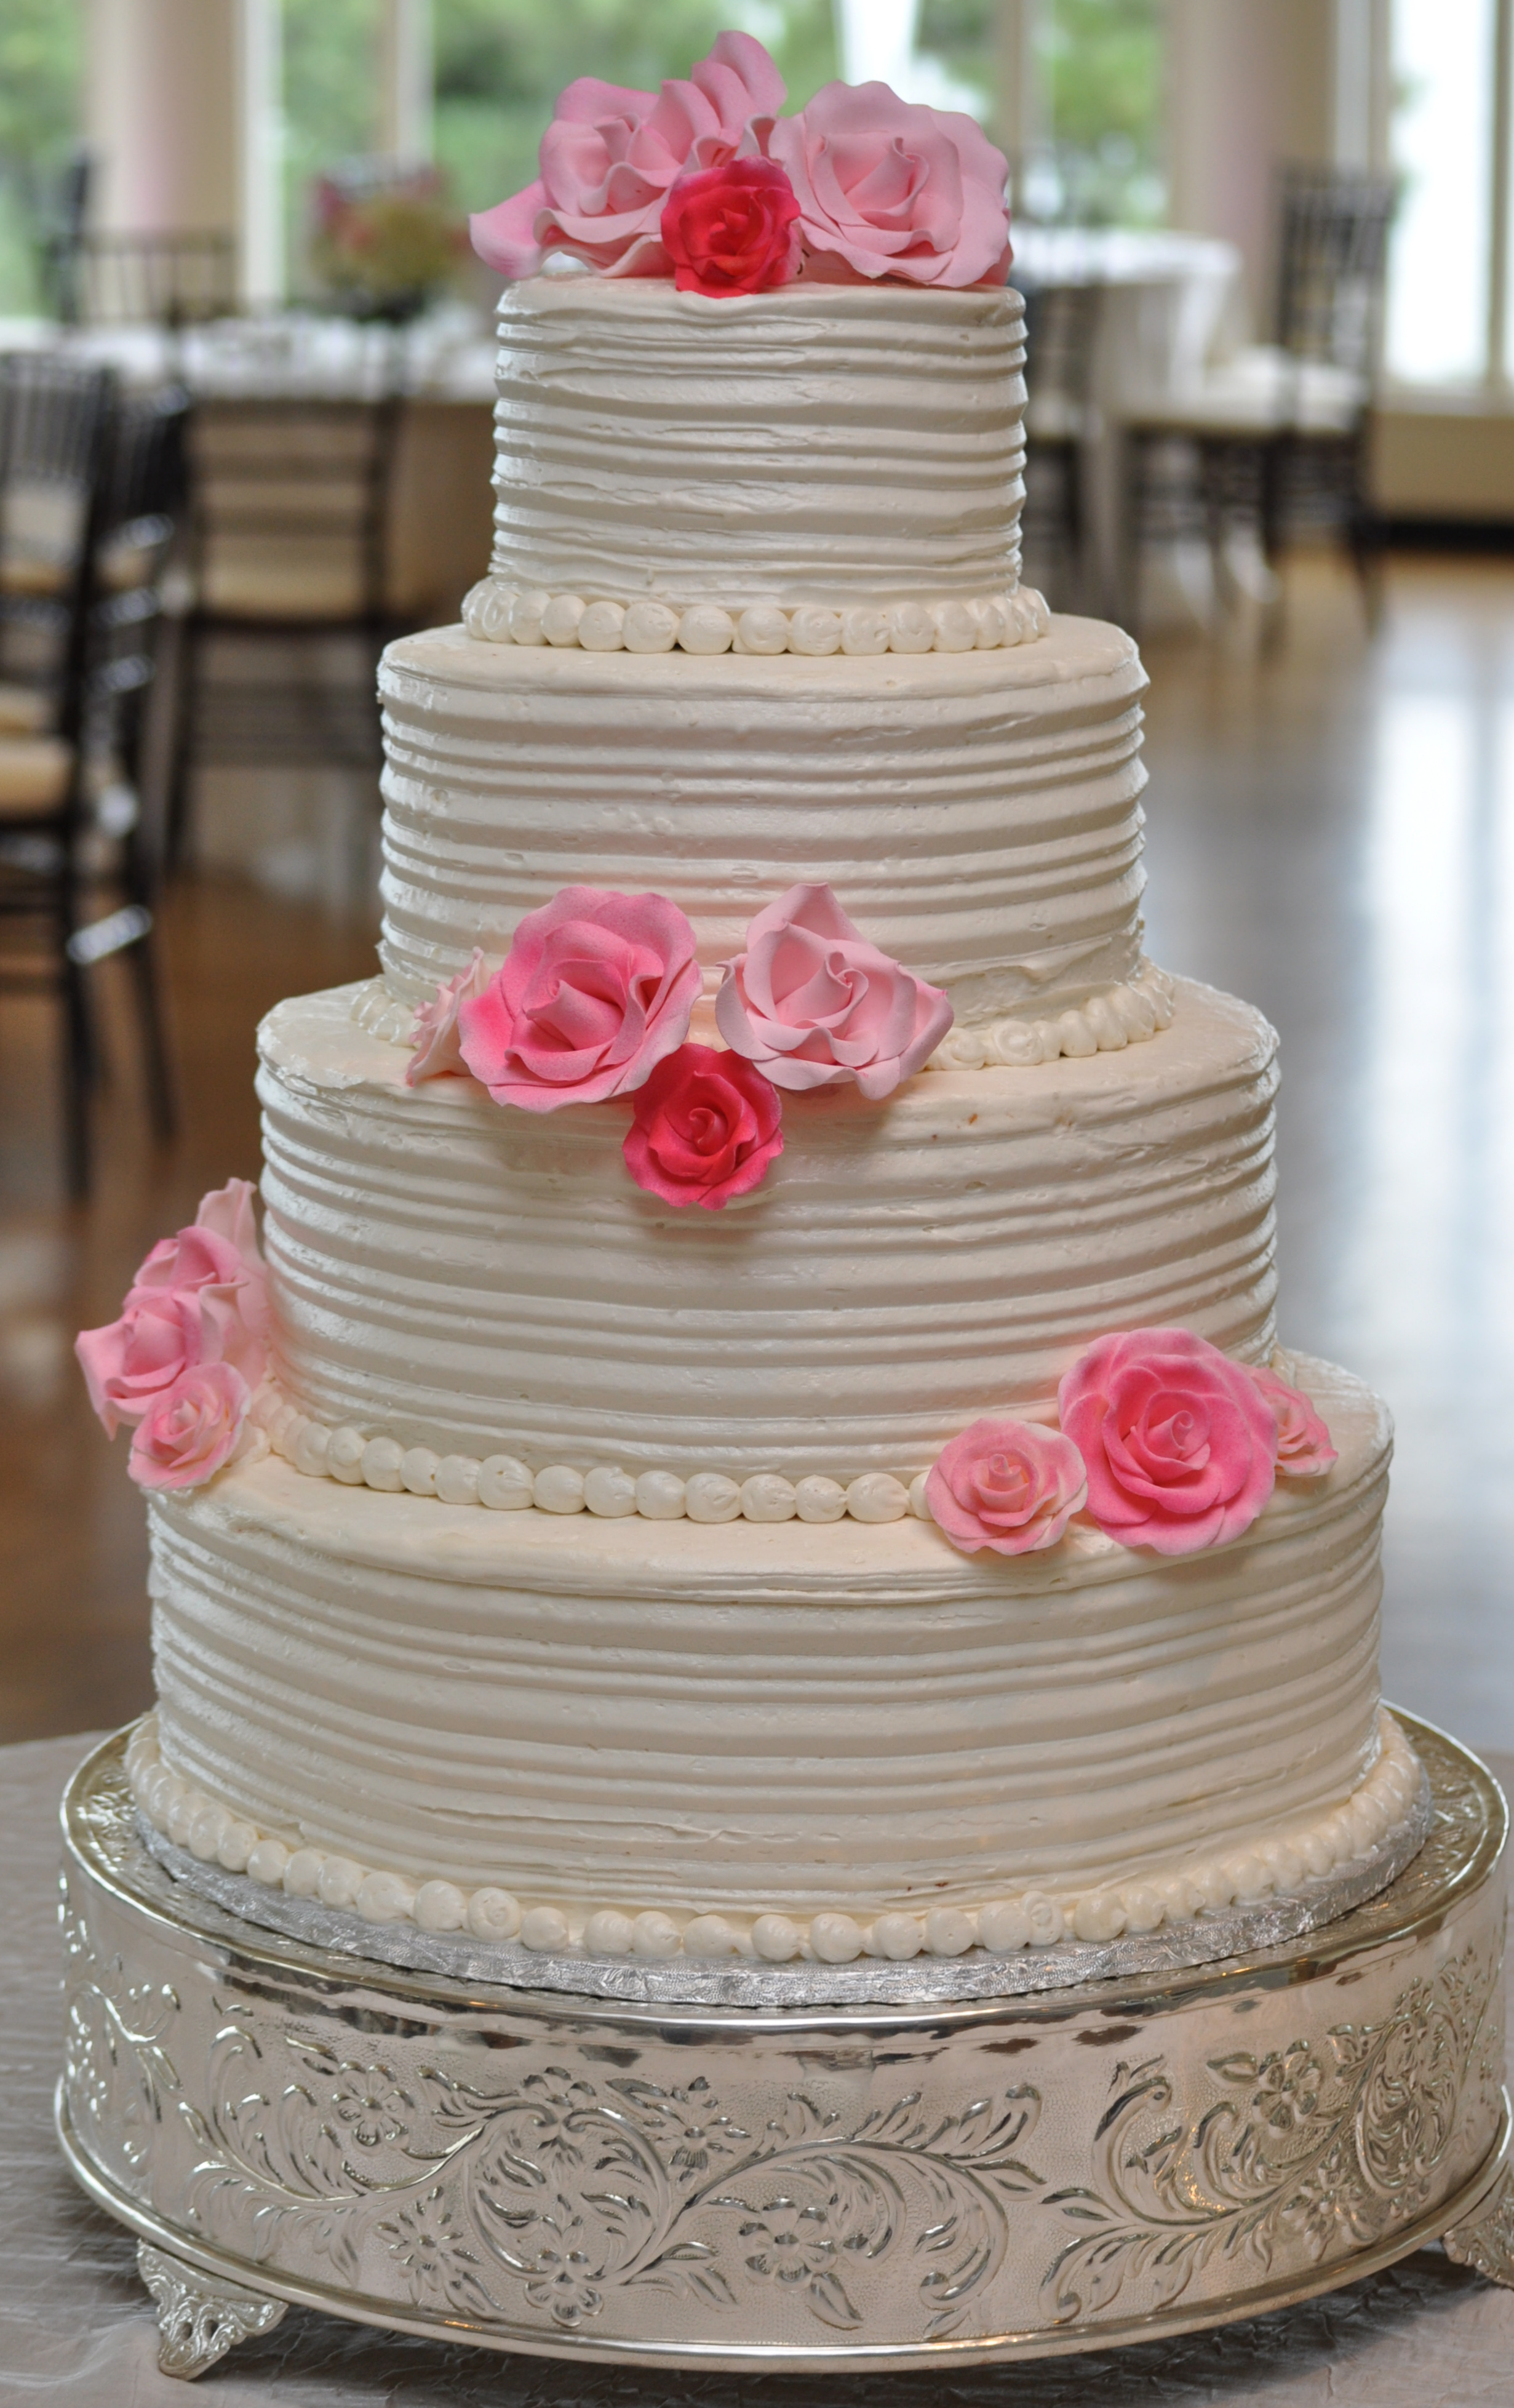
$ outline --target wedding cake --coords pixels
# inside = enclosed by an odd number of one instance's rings
[[[158,1702],[128,1753],[139,1810],[172,1850],[242,1880],[246,1899],[305,1899],[363,1923],[589,1960],[999,1957],[1182,1925],[1320,1883],[1379,1848],[1419,1808],[1421,1771],[1378,1694],[1378,1540],[1390,1438],[1383,1408],[1348,1373],[1278,1349],[1273,1211],[1276,1039],[1257,1012],[1143,957],[1138,655],[1117,628],[1049,613],[1019,581],[1023,316],[1008,273],[1003,161],[969,120],[905,105],[880,85],[830,87],[795,117],[760,45],[728,35],[688,80],[651,96],[585,80],[563,95],[536,185],[476,223],[478,247],[502,271],[494,564],[455,625],[395,642],[381,667],[386,761],[381,976],[279,1006],[261,1031],[264,1224],[236,1180],[145,1262],[117,1323],[79,1342],[101,1417],[134,1426],[132,1469],[150,1496]]]

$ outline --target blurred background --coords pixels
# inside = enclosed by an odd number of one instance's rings
[[[0,0],[0,1740],[119,1723],[150,1698],[141,1502],[87,1411],[70,1351],[76,1327],[111,1318],[140,1255],[231,1174],[257,1175],[252,1031],[278,996],[370,974],[378,817],[374,661],[390,634],[450,618],[488,559],[493,282],[466,250],[464,218],[527,182],[556,92],[580,72],[642,87],[684,71],[733,22],[769,44],[797,106],[836,73],[978,116],[1005,150],[1030,337],[1027,572],[1059,608],[1117,618],[1139,634],[1150,671],[1149,948],[1160,961],[1252,996],[1281,1029],[1284,1337],[1359,1369],[1393,1400],[1400,1426],[1384,1650],[1388,1693],[1478,1743],[1514,1746],[1514,0]]]

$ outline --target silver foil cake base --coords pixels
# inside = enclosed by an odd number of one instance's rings
[[[1495,2280],[1514,2281],[1514,2200],[1503,2081],[1504,1803],[1493,1781],[1456,1742],[1404,1718],[1430,1777],[1429,1835],[1389,1885],[1308,1935],[1254,1942],[1209,1966],[1160,1964],[1016,1995],[941,1997],[936,1982],[975,1971],[963,1959],[860,1969],[900,1983],[889,2000],[748,2005],[626,1999],[373,1962],[311,1938],[258,1928],[174,1878],[144,1845],[123,1777],[123,1734],[84,1764],[64,1799],[67,2059],[57,2107],[62,2146],[84,2188],[138,2235],[169,2371],[193,2375],[298,2301],[351,2319],[498,2349],[649,2365],[772,2372],[959,2364],[1104,2347],[1250,2315],[1354,2280],[1434,2238]]]
[[[176,1883],[244,1920],[292,1936],[325,1952],[457,1979],[549,1992],[569,1992],[635,2003],[767,2007],[894,2004],[991,1999],[1157,1971],[1174,1971],[1282,1945],[1330,1925],[1385,1888],[1414,1860],[1433,1824],[1428,1778],[1405,1820],[1365,1855],[1288,1895],[1233,1906],[1145,1934],[1095,1942],[1075,1940],[998,1955],[978,1946],[957,1957],[770,1965],[754,1958],[709,1962],[685,1956],[661,1962],[528,1949],[518,1941],[489,1944],[471,1937],[427,1933],[410,1923],[376,1926],[353,1912],[336,1910],[203,1862],[159,1833],[138,1810],[137,1837]]]

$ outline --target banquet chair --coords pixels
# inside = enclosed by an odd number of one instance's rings
[[[1087,446],[1097,428],[1093,395],[1093,353],[1102,295],[1096,283],[1031,286],[1025,293],[1026,381],[1024,543],[1028,552],[1049,552],[1051,572],[1044,580],[1067,608],[1077,605],[1082,595],[1086,526],[1085,471]]]
[[[78,228],[59,236],[48,246],[47,275],[58,318],[66,325],[155,325],[170,332],[236,314],[238,305],[236,244],[227,232],[87,234]]]
[[[33,493],[44,464],[57,501],[60,426],[70,423],[71,550],[64,556],[55,534],[64,513],[53,512],[52,591],[40,594],[35,552],[0,552],[0,639],[7,671],[19,663],[30,674],[0,686],[0,993],[50,994],[63,1005],[63,1116],[70,1192],[87,1194],[90,1172],[89,1094],[103,1065],[89,1008],[89,969],[114,953],[126,954],[139,1022],[147,1099],[155,1134],[171,1135],[174,1114],[152,943],[163,818],[163,781],[147,778],[148,700],[155,669],[164,576],[179,524],[186,396],[177,390],[121,404],[108,373],[32,357],[0,362],[0,524],[12,525],[11,497]],[[5,573],[18,556],[26,567],[18,590]],[[39,459],[38,423],[51,429]]]
[[[366,399],[221,399],[197,415],[193,451],[192,602],[182,628],[182,667],[170,811],[170,856],[177,861],[187,850],[196,771],[208,765],[271,767],[323,764],[376,773],[381,762],[376,687],[378,655],[395,624],[389,608],[391,493],[404,405],[396,379],[387,374],[383,390]],[[246,673],[262,657],[263,674]]]
[[[1293,168],[1281,177],[1275,342],[1245,350],[1175,399],[1133,414],[1124,422],[1126,572],[1130,615],[1134,616],[1140,546],[1155,537],[1202,532],[1208,545],[1218,590],[1222,590],[1229,540],[1241,528],[1255,533],[1274,596],[1286,532],[1305,521],[1332,523],[1343,533],[1361,583],[1369,621],[1377,616],[1382,534],[1370,496],[1368,451],[1374,389],[1379,362],[1387,240],[1397,188],[1392,179],[1352,173]]]

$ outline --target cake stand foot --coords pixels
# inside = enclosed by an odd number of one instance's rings
[[[271,2330],[285,2316],[286,2302],[253,2292],[223,2278],[207,2275],[139,2239],[137,2246],[138,2271],[155,2303],[160,2333],[159,2366],[164,2373],[191,2381],[210,2368],[244,2339]]]
[[[1448,2230],[1442,2237],[1447,2255],[1455,2262],[1471,2266],[1491,2282],[1514,2289],[1514,2165],[1509,2165],[1472,2217]]]

